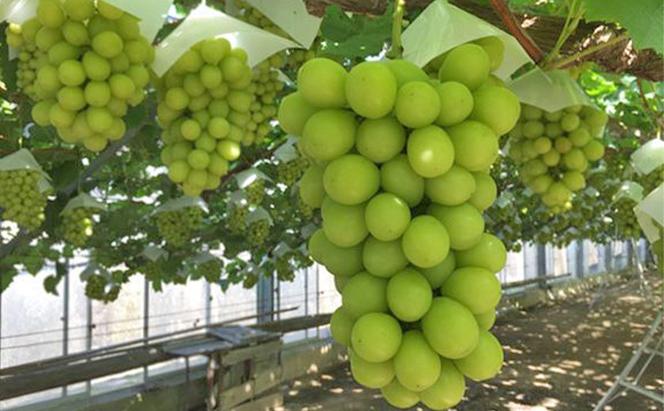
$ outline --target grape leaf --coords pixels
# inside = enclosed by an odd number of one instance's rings
[[[391,36],[393,4],[389,4],[383,16],[373,17],[357,14],[349,16],[338,6],[334,5],[327,7],[325,16],[321,24],[321,34],[327,40],[323,51],[328,54],[350,58],[363,57],[380,54],[385,43]]]
[[[586,8],[585,18],[589,21],[606,21],[618,23],[627,30],[637,48],[651,48],[664,55],[664,26],[661,19],[664,14],[664,2],[660,0],[643,0],[637,1],[615,0],[584,0]]]

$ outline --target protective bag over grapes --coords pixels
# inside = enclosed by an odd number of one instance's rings
[[[590,103],[589,99],[570,76],[564,71],[554,71],[545,73],[539,69],[535,69],[510,83],[509,87],[518,95],[523,104],[520,121],[509,136],[508,155],[519,167],[520,178],[527,187],[541,197],[543,203],[554,212],[561,212],[570,209],[573,193],[586,188],[586,176],[593,163],[599,161],[604,155],[604,146],[602,138],[608,116]]]
[[[331,332],[336,341],[349,347],[351,372],[358,383],[370,388],[379,388],[390,405],[406,409],[420,402],[434,410],[448,409],[461,401],[465,390],[465,377],[479,382],[494,377],[501,369],[503,358],[502,346],[490,332],[502,291],[496,273],[504,267],[507,251],[499,239],[485,231],[482,212],[496,200],[496,184],[488,173],[498,154],[498,138],[517,123],[520,113],[519,99],[490,73],[503,59],[503,42],[495,36],[455,45],[436,61],[437,70],[431,75],[405,59],[359,63],[349,71],[333,60],[318,57],[304,64],[297,75],[297,91],[283,99],[278,116],[281,127],[298,138],[298,148],[312,163],[299,182],[300,196],[306,204],[321,211],[322,226],[310,236],[309,254],[335,276],[335,283],[342,295],[342,305],[331,318]]]

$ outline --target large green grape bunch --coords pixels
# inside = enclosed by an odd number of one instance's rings
[[[48,200],[48,194],[41,191],[39,182],[43,177],[38,171],[26,170],[4,170],[0,172],[0,217],[4,220],[15,222],[20,227],[30,231],[36,230],[41,226],[45,219],[44,211]]]
[[[154,52],[149,42],[141,36],[137,18],[103,1],[83,0],[40,0],[37,7],[37,15],[20,26],[10,25],[7,33],[10,44],[18,50],[20,59],[18,79],[23,91],[36,102],[32,110],[33,121],[40,126],[53,126],[62,140],[67,143],[81,144],[93,152],[100,152],[112,141],[122,139],[127,127],[123,119],[129,107],[139,105],[145,99],[145,88],[150,80],[150,73],[147,67],[154,60]]]
[[[520,121],[510,134],[509,145],[509,155],[519,166],[519,174],[524,184],[534,192],[541,196],[542,202],[554,212],[561,212],[570,209],[573,193],[586,187],[585,175],[592,163],[601,159],[604,155],[604,146],[601,140],[601,135],[608,118],[605,113],[588,106],[571,106],[555,112],[547,112],[535,107],[523,104]]]
[[[191,206],[175,210],[159,212],[156,216],[157,227],[160,234],[167,244],[173,247],[181,247],[188,243],[203,224],[203,210],[199,207]]]
[[[421,401],[430,409],[443,410],[460,403],[465,390],[465,377],[478,382],[492,378],[502,369],[503,353],[499,342],[489,331],[495,319],[495,308],[501,297],[501,285],[495,274],[506,264],[506,248],[498,238],[486,232],[482,214],[496,199],[496,184],[488,172],[499,154],[499,136],[509,132],[519,119],[520,107],[518,98],[489,75],[502,57],[502,47],[492,45],[463,44],[447,53],[434,80],[414,64],[403,60],[359,63],[348,72],[336,62],[322,57],[310,60],[300,68],[297,80],[298,90],[283,99],[277,116],[283,130],[298,137],[299,150],[313,162],[300,180],[300,196],[308,206],[321,209],[322,227],[309,238],[309,255],[331,272],[342,295],[342,305],[331,318],[332,337],[350,348],[350,367],[355,380],[368,388],[380,388],[386,400],[395,407],[408,408]]]
[[[60,227],[63,231],[63,237],[68,243],[77,247],[84,247],[88,240],[94,234],[94,215],[99,213],[100,209],[89,207],[79,207],[65,211],[62,216],[62,223]]]
[[[163,77],[158,108],[158,119],[163,129],[162,138],[164,145],[161,155],[162,162],[168,167],[169,178],[182,187],[184,193],[189,196],[198,196],[205,190],[213,190],[220,186],[222,177],[228,173],[229,163],[241,157],[241,143],[254,141],[254,133],[247,128],[251,120],[251,106],[255,98],[250,91],[252,72],[248,65],[246,52],[238,48],[232,48],[227,39],[219,38],[203,40],[182,55]]]

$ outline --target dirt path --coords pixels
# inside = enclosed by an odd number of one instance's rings
[[[493,330],[505,347],[506,364],[499,377],[486,383],[470,385],[466,393],[467,398],[456,410],[469,411],[506,410],[510,411],[591,410],[611,385],[653,320],[658,307],[662,307],[661,295],[646,299],[639,292],[636,280],[616,284],[603,290],[593,310],[588,307],[596,291],[583,292],[556,305],[543,306],[515,314],[500,321]],[[393,410],[381,399],[379,391],[365,389],[354,383],[346,367],[340,367],[313,380],[295,381],[285,391],[286,410],[330,410]],[[632,411],[663,410],[662,405],[631,393],[614,401],[607,410]],[[664,390],[664,363],[656,359],[642,380],[653,390]]]

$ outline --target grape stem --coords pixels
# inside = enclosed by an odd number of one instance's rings
[[[579,0],[568,0],[569,6],[569,12],[562,30],[553,48],[546,57],[542,66],[547,67],[549,63],[558,57],[562,48],[572,34],[573,34],[585,12],[584,4]]]
[[[544,53],[539,47],[522,28],[520,24],[505,2],[505,0],[490,0],[491,5],[495,12],[501,19],[510,32],[517,40],[529,55],[536,63],[542,60]]]
[[[657,130],[657,137],[661,139],[662,130],[664,130],[664,120],[660,112],[659,114],[649,103],[644,91],[641,79],[636,78],[636,82],[640,97],[645,110],[649,115],[653,124]]]
[[[562,68],[574,62],[579,59],[586,57],[599,51],[605,48],[609,47],[626,40],[630,38],[625,32],[605,42],[594,45],[587,48],[579,52],[561,59],[551,63],[549,67],[553,69],[558,68]]]
[[[405,10],[405,0],[395,0],[395,9],[393,14],[392,35],[392,43],[390,51],[388,53],[388,57],[395,59],[396,58],[400,58],[402,54],[402,43],[401,39],[403,19],[404,14]]]

